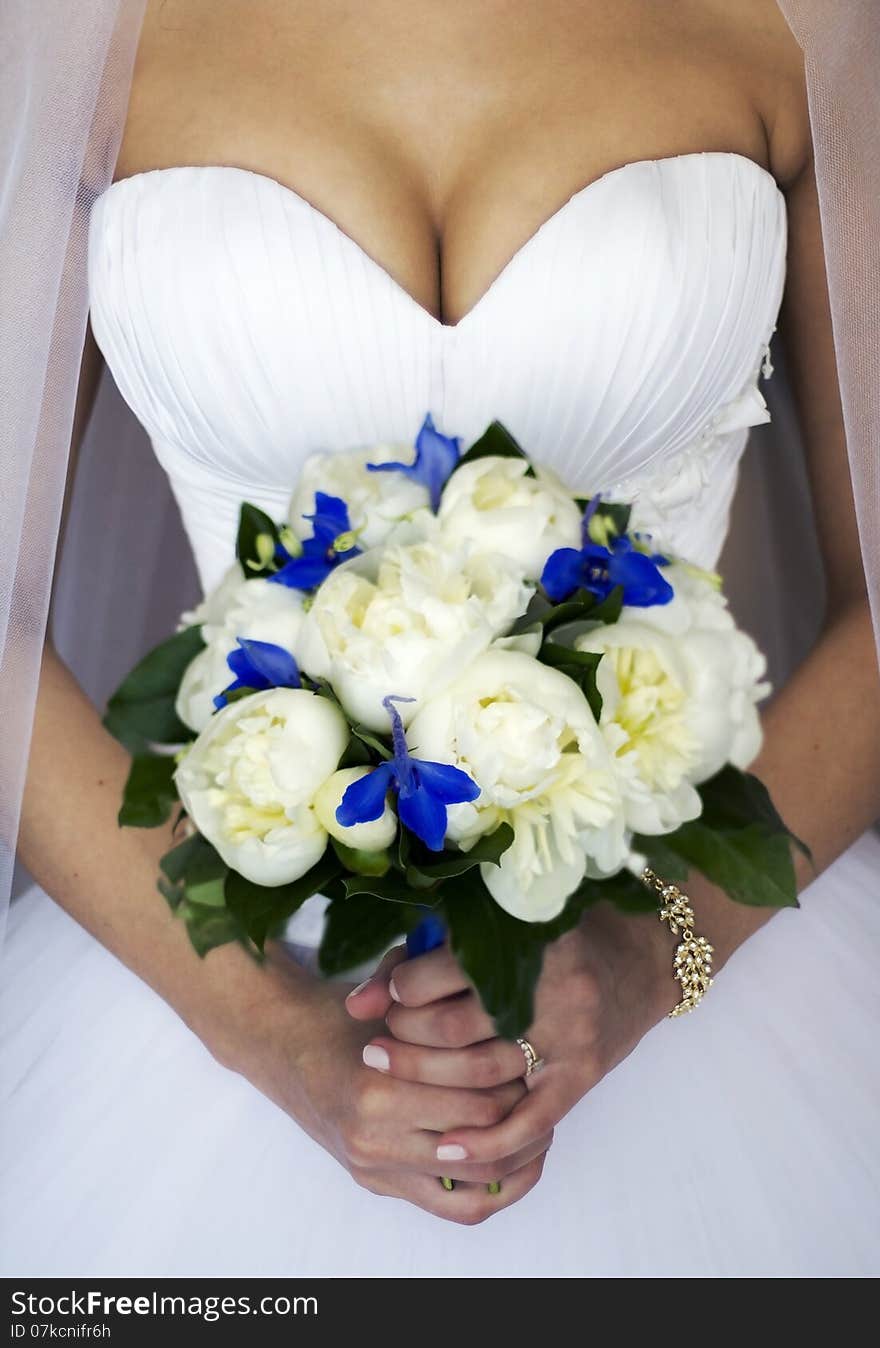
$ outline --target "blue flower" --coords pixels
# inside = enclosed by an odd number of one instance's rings
[[[540,581],[549,598],[555,602],[563,601],[578,589],[586,589],[601,600],[609,596],[616,587],[623,587],[623,604],[639,607],[667,604],[675,592],[659,571],[659,566],[666,564],[666,558],[650,556],[635,549],[630,539],[623,534],[612,541],[610,549],[591,543],[581,549],[563,548],[554,552],[546,562]]]
[[[279,544],[277,555],[285,564],[267,579],[273,582],[301,590],[315,590],[337,565],[358,555],[360,551],[354,544],[354,537],[346,503],[342,499],[320,492],[315,493],[315,513],[303,517],[313,522],[313,536],[303,541],[301,555],[293,557]]]
[[[546,561],[540,583],[552,602],[562,602],[579,589],[585,589],[601,600],[605,599],[619,586],[623,591],[623,603],[630,606],[643,607],[667,604],[675,593],[658,568],[668,564],[668,559],[658,554],[649,555],[635,547],[630,537],[626,533],[613,538],[607,547],[592,541],[589,532],[589,523],[600,503],[597,495],[589,503],[584,513],[582,528],[582,548],[559,548]]]
[[[348,787],[336,812],[337,821],[344,827],[381,818],[388,790],[395,790],[398,800],[398,815],[402,823],[432,851],[442,851],[447,825],[447,805],[473,801],[480,795],[480,789],[466,773],[454,766],[413,758],[409,752],[401,719],[393,702],[414,700],[409,698],[388,696],[382,701],[392,723],[393,757]]]
[[[435,513],[439,506],[441,494],[445,483],[457,465],[460,454],[460,439],[447,437],[436,430],[430,412],[426,416],[415,443],[416,454],[413,463],[409,465],[401,462],[391,462],[379,464],[367,463],[367,471],[376,472],[397,471],[428,488],[432,509]]]
[[[227,704],[229,694],[241,688],[257,691],[279,687],[297,688],[301,687],[300,675],[296,660],[291,653],[279,646],[261,641],[238,638],[239,649],[232,651],[227,658],[227,662],[236,679],[225,690],[213,699],[215,707],[219,710]]]

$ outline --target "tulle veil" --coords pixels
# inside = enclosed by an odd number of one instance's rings
[[[82,453],[63,546],[57,548],[80,357],[87,318],[86,240],[91,205],[112,180],[145,0],[5,0],[0,20],[0,608],[0,935],[13,868],[22,787],[54,571],[53,638],[90,695],[100,702],[138,655],[166,633],[197,590],[195,576],[168,489],[142,432],[105,375]],[[880,11],[873,0],[777,0],[804,54],[838,368],[864,565],[880,640],[880,100],[875,85],[880,62]],[[796,421],[783,377],[767,386],[774,422],[757,433],[746,456],[724,567],[737,613],[766,649],[778,683],[808,649],[818,627],[821,575]]]

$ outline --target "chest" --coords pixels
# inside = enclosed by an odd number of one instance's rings
[[[733,150],[764,163],[765,147],[747,41],[734,41],[723,8],[706,2],[657,5],[646,0],[561,0],[466,0],[356,3],[340,0],[156,0],[148,6],[117,177],[168,165],[232,164],[264,174],[293,188],[352,237],[427,311],[451,324],[469,312],[524,241],[577,189],[620,163],[708,149]]]

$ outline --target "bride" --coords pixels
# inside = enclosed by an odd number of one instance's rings
[[[781,914],[735,904],[696,876],[687,891],[716,953],[717,980],[695,1015],[674,1020],[670,935],[656,919],[597,909],[547,953],[529,1039],[546,1064],[527,1079],[524,1050],[499,1039],[446,949],[404,963],[396,950],[357,988],[312,974],[322,900],[312,900],[264,968],[229,946],[200,961],[154,887],[166,831],[118,830],[115,819],[128,761],[51,647],[45,651],[20,833],[20,856],[38,884],[12,906],[6,950],[2,1018],[4,1269],[7,1275],[663,1276],[862,1275],[877,1272],[880,1097],[869,1073],[878,1023],[880,841],[869,831],[880,805],[880,685],[855,523],[829,313],[801,52],[773,0],[687,0],[661,7],[648,0],[468,0],[352,5],[344,0],[151,0],[146,9],[114,183],[95,201],[88,238],[91,324],[79,390],[85,415],[102,357],[167,471],[206,588],[227,565],[242,497],[279,514],[309,452],[412,440],[425,413],[469,444],[495,416],[574,490],[634,495],[669,547],[711,568],[719,557],[748,428],[767,419],[761,384],[778,315],[804,438],[829,596],[820,638],[764,714],[765,744],[755,768],[816,863],[798,862],[803,907]]]

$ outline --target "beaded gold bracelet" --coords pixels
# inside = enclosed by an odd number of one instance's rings
[[[687,896],[676,885],[663,881],[651,868],[646,867],[642,874],[642,881],[658,894],[661,902],[658,916],[661,922],[667,922],[671,933],[681,938],[674,953],[673,966],[674,978],[680,983],[682,994],[681,1001],[668,1013],[671,1018],[694,1010],[712,983],[712,959],[714,948],[705,937],[696,935],[694,928],[694,911]]]

